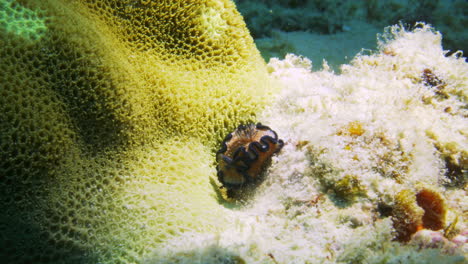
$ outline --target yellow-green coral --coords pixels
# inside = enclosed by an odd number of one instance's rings
[[[45,33],[47,29],[45,25],[45,17],[39,17],[38,13],[30,9],[24,7],[18,4],[11,0],[0,0],[0,30],[15,34],[29,40],[33,40],[41,38]]]
[[[26,41],[18,33],[0,28],[0,163],[0,203],[4,209],[0,217],[1,259],[10,262],[96,262],[123,263],[136,262],[168,239],[186,232],[206,232],[216,230],[223,220],[210,179],[215,173],[213,150],[225,134],[240,123],[253,120],[258,109],[266,104],[274,86],[268,79],[266,70],[241,17],[230,0],[168,1],[24,1],[16,5],[16,10],[40,10],[37,21],[46,21],[44,35],[35,42]]]
[[[347,200],[351,200],[355,198],[356,196],[361,195],[365,195],[365,189],[361,184],[359,180],[359,178],[354,175],[346,175],[341,179],[339,180],[332,186],[331,187],[336,195],[340,198]]]

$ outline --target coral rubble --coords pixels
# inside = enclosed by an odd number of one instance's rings
[[[156,252],[147,263],[156,263],[159,255],[187,264],[195,253],[211,248],[211,253],[226,251],[226,260],[232,259],[232,252],[248,263],[466,263],[466,210],[468,202],[465,183],[466,169],[463,164],[468,148],[467,121],[468,65],[459,54],[447,56],[441,45],[441,35],[426,24],[417,24],[412,31],[399,25],[389,27],[380,38],[378,51],[371,54],[358,54],[350,65],[342,65],[341,74],[337,75],[325,64],[322,71],[311,71],[312,61],[290,54],[284,60],[272,59],[268,65],[272,77],[284,85],[283,91],[276,96],[276,102],[262,113],[259,121],[273,126],[285,143],[281,153],[273,159],[265,179],[248,203],[238,206],[226,204],[225,216],[231,219],[222,232],[214,234],[190,234],[168,242],[167,247]],[[447,157],[451,157],[451,163],[446,162]],[[445,96],[439,96],[442,89]],[[455,170],[451,164],[458,164]],[[174,251],[177,246],[184,247]]]

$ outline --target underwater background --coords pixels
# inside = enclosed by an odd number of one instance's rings
[[[304,56],[318,63],[324,59],[337,71],[339,65],[348,62],[358,53],[364,50],[375,49],[377,34],[382,32],[384,27],[400,23],[409,28],[413,27],[416,22],[424,22],[430,24],[443,35],[443,45],[445,49],[452,53],[459,50],[466,51],[468,47],[468,35],[467,31],[468,19],[468,2],[461,0],[390,0],[386,1],[368,0],[349,1],[317,0],[261,0],[257,1],[241,0],[235,0],[238,9],[242,14],[255,41],[264,58],[268,61],[270,57],[276,57],[283,58],[286,53],[293,53]]]

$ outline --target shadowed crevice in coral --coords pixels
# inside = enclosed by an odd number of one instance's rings
[[[71,241],[60,241],[60,237],[53,237],[45,227],[41,224],[41,220],[46,211],[39,211],[37,206],[38,200],[32,200],[27,203],[23,202],[23,197],[44,197],[46,194],[47,187],[39,185],[7,188],[3,187],[0,188],[0,203],[5,207],[0,216],[0,230],[2,230],[0,237],[0,259],[5,263],[62,263],[75,264],[95,263],[99,258],[88,249],[79,246]]]
[[[84,50],[74,47],[78,44],[65,41],[61,42],[51,41],[51,44],[44,40],[44,45],[40,47],[43,51],[42,56],[39,60],[43,62],[43,70],[48,73],[47,80],[51,88],[62,103],[63,109],[66,113],[76,128],[78,139],[82,142],[85,151],[96,154],[108,150],[115,150],[123,146],[128,139],[125,135],[124,130],[129,128],[116,115],[112,109],[113,105],[108,100],[109,97],[114,95],[108,93],[116,90],[113,83],[103,82],[99,80],[111,79],[109,70],[101,65],[99,57],[91,50]],[[57,36],[51,35],[48,38],[57,39]]]

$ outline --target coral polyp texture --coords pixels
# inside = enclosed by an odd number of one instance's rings
[[[239,124],[253,121],[256,112],[264,106],[276,87],[268,77],[265,63],[261,58],[243,21],[232,2],[227,0],[171,1],[22,1],[0,0],[0,202],[2,210],[0,218],[0,259],[6,263],[136,263],[166,240],[185,232],[212,232],[223,222],[215,191],[210,182],[210,176],[217,177],[213,162],[216,148],[225,135]]]
[[[285,143],[280,139],[276,133],[267,126],[258,123],[256,124],[241,125],[232,133],[228,134],[223,141],[220,149],[217,153],[217,160],[218,164],[217,168],[219,181],[226,187],[230,189],[238,189],[244,186],[254,184],[261,180],[261,174],[270,161],[273,154],[279,152]]]

